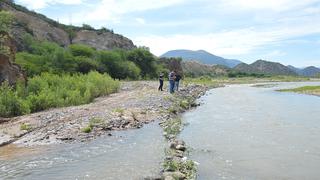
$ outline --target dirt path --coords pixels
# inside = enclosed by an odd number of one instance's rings
[[[119,93],[117,93],[107,96],[98,98],[92,103],[85,105],[54,109],[5,120],[9,122],[4,122],[0,124],[0,146],[14,142],[25,145],[33,145],[57,143],[64,141],[84,141],[106,133],[110,133],[111,130],[115,130],[131,128],[139,128],[145,123],[159,119],[164,118],[164,111],[171,106],[171,102],[166,99],[170,95],[166,92],[157,92],[157,82],[148,82],[143,81],[139,82],[124,82]],[[91,132],[87,133],[83,132],[86,127],[91,127]]]

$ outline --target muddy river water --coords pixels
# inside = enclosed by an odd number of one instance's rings
[[[320,97],[290,93],[277,92],[276,89],[295,87],[305,85],[319,85],[320,83],[278,83],[254,87],[250,85],[233,85],[208,91],[209,92],[199,100],[203,105],[184,114],[183,119],[187,125],[180,135],[181,139],[185,140],[189,147],[190,153],[190,158],[199,163],[198,170],[198,179],[204,180],[221,179],[267,180],[272,179],[306,179],[315,180],[320,178]],[[162,131],[157,122],[146,125],[142,129],[114,132],[112,137],[104,136],[90,142],[82,143],[63,144],[28,148],[11,145],[0,148],[0,179],[30,179],[34,180],[55,179],[140,179],[149,176],[159,174],[164,156],[164,150],[167,144],[162,135]]]
[[[274,90],[278,89],[295,87],[305,85],[319,85],[320,83],[278,83],[264,86],[254,87],[247,85],[234,85],[223,88],[214,89],[208,92],[207,95],[201,98],[202,106],[190,112],[184,114],[183,118],[188,124],[180,136],[191,148],[191,158],[199,163],[198,179],[238,179],[250,180],[291,179],[302,180],[300,179],[316,180],[320,178],[320,97],[290,93],[278,92]]]
[[[105,179],[109,180],[126,179],[142,179],[146,177],[159,174],[161,170],[161,163],[164,158],[164,153],[165,141],[162,135],[162,130],[157,123],[152,123],[139,129],[116,132],[110,137],[101,137],[93,141],[86,143],[63,144],[59,145],[24,148],[11,145],[0,148],[0,179],[47,180],[55,179],[59,180],[64,179],[80,179]]]

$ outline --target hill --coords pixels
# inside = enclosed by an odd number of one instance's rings
[[[320,74],[320,69],[316,67],[312,66],[308,66],[310,67],[307,67],[301,70],[301,75],[311,77],[316,76],[316,75]]]
[[[287,67],[294,71],[298,74],[302,76],[311,77],[313,77],[319,74],[320,72],[320,68],[314,67],[316,66],[311,66],[304,68],[297,68],[293,66],[289,65]]]
[[[300,75],[301,75],[301,73],[302,69],[300,68],[295,67],[291,65],[288,65],[287,67],[295,72]]]
[[[274,75],[298,75],[297,73],[292,70],[288,67],[276,62],[271,62],[263,60],[257,60],[257,61],[249,65],[244,63],[240,64],[233,68],[235,70],[240,72],[253,73],[260,73]]]
[[[205,64],[209,64],[213,65],[213,64],[226,66],[232,68],[241,63],[241,61],[237,60],[227,59],[217,56],[203,50],[194,51],[188,50],[171,50],[173,51],[169,51],[162,55],[160,56],[169,58],[172,57],[177,57],[175,58],[181,57],[183,60],[188,61],[192,60],[193,61],[198,61],[201,63]]]
[[[189,77],[193,77],[208,76],[222,76],[227,75],[230,68],[224,66],[218,65],[212,65],[202,64],[196,61],[183,61],[181,65],[182,65],[182,68],[185,75]]]
[[[97,30],[93,28],[88,25],[83,25],[83,27],[80,27],[65,25],[51,19],[50,19],[43,15],[29,10],[22,6],[18,5],[14,3],[10,0],[0,0],[0,10],[9,11],[14,15],[15,19],[12,29],[12,36],[17,46],[18,51],[26,50],[24,39],[27,34],[31,35],[34,39],[39,40],[45,40],[56,43],[60,45],[65,47],[73,43],[78,43],[91,46],[99,50],[106,50],[118,48],[125,49],[131,49],[135,48],[133,42],[129,39],[121,35],[116,34],[111,30],[104,28]]]

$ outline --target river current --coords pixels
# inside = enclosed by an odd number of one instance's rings
[[[320,97],[300,94],[279,92],[274,90],[285,88],[289,88],[307,85],[319,85],[320,83],[277,83],[258,86],[246,85],[231,85],[224,88],[220,88],[211,90],[199,100],[202,104],[199,108],[187,113],[182,116],[188,125],[183,131],[180,136],[191,148],[190,158],[199,163],[198,172],[198,179],[203,180],[217,179],[270,180],[280,179],[301,180],[301,179],[316,180],[320,178]]]

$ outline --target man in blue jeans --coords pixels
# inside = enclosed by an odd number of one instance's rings
[[[170,91],[170,93],[174,93],[175,78],[175,71],[171,71],[169,74],[169,83],[170,87],[169,85]]]

